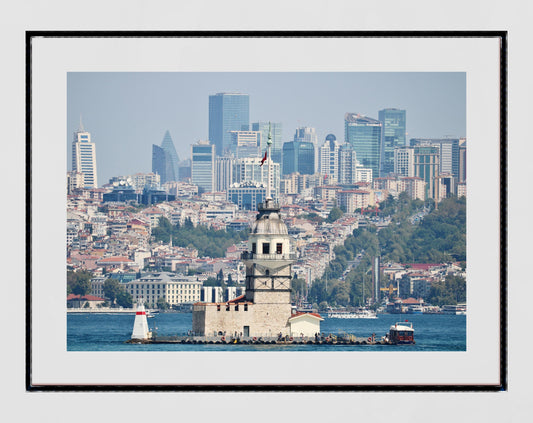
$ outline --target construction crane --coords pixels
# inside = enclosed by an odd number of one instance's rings
[[[361,208],[361,215],[363,215],[363,213],[370,213],[375,212],[375,216],[377,217],[379,209],[377,203],[374,209],[364,210],[365,209]]]

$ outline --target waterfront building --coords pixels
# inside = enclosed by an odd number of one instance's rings
[[[192,184],[197,185],[199,189],[200,193],[205,192],[213,192],[215,187],[215,145],[213,145],[208,141],[199,140],[196,144],[191,145],[191,180]]]
[[[331,134],[328,134],[324,143],[319,149],[319,162],[318,171],[322,174],[326,175],[334,181],[339,181],[339,159],[340,153],[339,153],[341,145],[336,139],[335,135]]]
[[[169,132],[168,129],[165,133],[161,146],[152,145],[152,172],[156,174],[160,175],[160,183],[163,183],[171,181],[177,181],[179,178],[179,158],[175,149],[175,147]]]
[[[351,144],[354,148],[357,154],[357,158],[364,168],[368,168],[372,169],[373,175],[379,175],[380,167],[382,132],[382,122],[359,114],[349,113],[345,113],[345,142]]]
[[[261,145],[261,132],[257,131],[230,131],[231,140],[230,147],[230,151],[233,156],[237,158],[250,157],[261,157],[262,153],[260,149]]]
[[[312,142],[304,141],[294,141],[290,142],[283,143],[283,175],[287,175],[296,172],[303,174],[311,175],[315,173],[315,147]]]
[[[144,274],[139,278],[123,284],[126,290],[132,297],[134,303],[141,299],[151,307],[155,307],[161,298],[171,306],[183,304],[191,304],[201,300],[202,288],[202,282],[198,281],[196,277],[190,276],[179,275],[168,272],[156,272],[152,273]]]
[[[389,108],[378,111],[378,118],[382,125],[381,159],[380,160],[380,176],[386,176],[390,173],[394,172],[394,154],[395,148],[406,146],[406,111],[393,108]]]
[[[216,155],[222,156],[229,152],[231,144],[231,136],[230,131],[249,131],[249,98],[248,94],[236,93],[218,93],[209,97],[209,140],[216,146]]]
[[[74,132],[74,137],[72,145],[72,172],[81,172],[83,179],[83,188],[97,188],[97,174],[96,157],[95,144],[91,140],[91,134],[83,129],[83,125],[80,118],[80,126],[78,130]]]

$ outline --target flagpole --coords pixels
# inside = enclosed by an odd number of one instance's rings
[[[269,121],[269,131],[267,145],[267,162],[268,167],[267,182],[266,201],[272,200],[271,195],[270,185],[271,173],[271,146],[272,142],[271,129],[271,125]]]

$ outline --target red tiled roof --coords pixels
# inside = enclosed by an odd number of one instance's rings
[[[99,263],[104,263],[121,262],[132,263],[134,262],[126,257],[117,256],[115,257],[109,257],[103,258],[99,260]]]
[[[90,295],[86,295],[81,297],[80,296],[79,294],[70,294],[67,296],[67,300],[74,300],[74,299],[90,301],[104,301],[104,299],[102,298]]]
[[[427,270],[432,267],[437,267],[442,265],[439,263],[406,263],[405,266],[409,265],[412,269],[425,270]]]

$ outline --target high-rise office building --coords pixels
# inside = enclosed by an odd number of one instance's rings
[[[459,173],[458,182],[461,183],[466,182],[467,169],[466,164],[467,166],[467,152],[466,141],[460,145],[459,148]]]
[[[271,153],[271,157],[273,161],[277,163],[282,164],[282,150],[283,146],[282,137],[282,123],[271,122],[256,122],[252,124],[251,131],[257,131],[261,132],[261,146],[260,150],[263,155],[266,150],[266,143],[268,139],[269,129],[272,138]]]
[[[410,140],[410,146],[416,146],[429,145],[438,147],[439,149],[440,163],[439,161],[440,169],[440,173],[445,173],[452,174],[455,178],[459,178],[459,138],[414,138]]]
[[[319,163],[318,170],[321,174],[326,175],[335,181],[339,181],[339,152],[341,145],[336,139],[335,135],[331,134],[328,134],[324,143],[319,149]]]
[[[340,146],[338,155],[339,159],[338,182],[341,184],[353,184],[358,182],[357,172],[358,164],[355,148],[350,144],[347,143]]]
[[[161,182],[162,184],[167,182],[179,180],[179,158],[175,149],[175,147],[169,132],[168,129],[165,133],[161,146],[153,144],[152,149],[152,172],[156,174],[160,175]]]
[[[215,188],[215,146],[208,141],[199,141],[195,144],[191,145],[191,180],[192,184],[197,185],[199,189],[199,193],[208,192],[213,192]]]
[[[95,144],[91,142],[91,134],[84,129],[80,118],[80,126],[78,130],[74,132],[74,137],[72,145],[72,172],[81,172],[83,179],[83,188],[97,188],[97,174],[96,161]]]
[[[381,156],[380,164],[381,166],[380,176],[385,176],[394,171],[394,148],[406,146],[406,111],[404,110],[390,108],[388,109],[379,110],[378,117],[383,126],[382,133]]]
[[[287,175],[295,172],[310,175],[315,173],[315,147],[312,142],[298,141],[293,141],[291,142],[287,142],[283,144],[283,175]]]
[[[261,146],[261,132],[257,131],[230,131],[231,138],[230,151],[233,156],[237,158],[252,157],[260,157],[261,155],[260,144]]]
[[[317,173],[319,164],[318,149],[318,139],[315,128],[309,127],[300,127],[296,129],[294,137],[294,141],[307,142],[311,142],[314,147],[314,163],[315,167],[313,173]]]
[[[414,177],[414,147],[408,147],[404,146],[402,147],[398,147],[394,149],[394,173],[401,176],[408,177]]]
[[[216,157],[215,162],[215,190],[218,192],[223,192],[227,191],[228,187],[234,182],[233,177],[233,169],[235,161],[235,158],[228,156],[221,157]]]
[[[439,147],[430,145],[414,146],[413,159],[414,157],[414,176],[422,179],[426,183],[425,188],[425,198],[436,198],[437,193],[437,189],[440,189],[440,185],[438,177],[439,175],[439,165],[440,161],[439,156]]]
[[[382,124],[380,121],[357,114],[351,113],[345,113],[345,142],[351,144],[354,148],[356,152],[358,160],[364,168],[371,168],[373,175],[379,175],[381,150],[382,128]]]
[[[249,131],[249,98],[248,94],[234,93],[218,93],[209,97],[209,139],[216,147],[216,155],[222,156],[229,152],[231,143],[231,136],[230,131]]]

